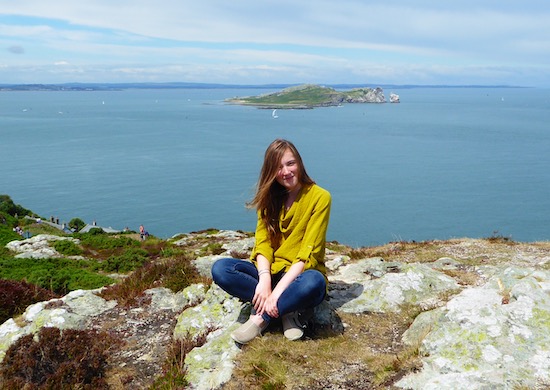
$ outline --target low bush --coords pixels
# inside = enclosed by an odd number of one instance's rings
[[[22,281],[17,281],[2,279],[0,279],[0,295],[2,298],[0,301],[0,324],[4,322],[8,319],[23,313],[26,307],[37,302],[45,301],[59,296],[50,291],[35,285]]]
[[[165,287],[170,289],[175,292],[180,291],[185,288],[194,283],[202,282],[208,284],[209,280],[200,276],[197,270],[192,265],[188,257],[182,255],[176,258],[161,262],[148,262],[136,270],[121,282],[110,286],[103,290],[100,295],[106,300],[114,299],[118,300],[119,304],[129,307],[135,304],[143,294],[145,290],[156,287]]]
[[[105,233],[103,230],[98,228],[99,229],[93,229],[89,232],[80,234],[81,233],[75,233],[72,237],[80,239],[81,245],[98,250],[110,250],[118,248],[133,247],[140,247],[140,242],[128,236],[123,235],[119,236]]]
[[[32,213],[30,210],[26,209],[20,205],[14,203],[10,196],[2,194],[4,195],[0,195],[0,212],[8,214],[12,216],[17,216],[21,217],[25,215],[31,215]]]
[[[116,256],[115,255],[111,256],[105,261],[98,263],[98,269],[107,272],[128,273],[126,272],[132,271],[144,265],[147,260],[148,256],[148,252],[140,248],[130,248],[125,250],[125,251],[122,255]]]
[[[146,263],[145,265],[139,268],[121,282],[110,286],[103,290],[99,295],[107,300],[116,299],[120,305],[127,307],[135,305],[139,297],[142,297],[144,291],[150,288],[161,286],[160,281],[162,275],[166,268],[162,264]]]
[[[28,282],[49,290],[57,294],[65,294],[73,290],[80,289],[95,289],[112,283],[115,281],[108,277],[97,273],[92,270],[93,263],[88,261],[81,261],[65,259],[28,259],[0,258],[0,278],[20,281],[24,280]]]
[[[82,254],[83,250],[76,244],[72,241],[68,240],[56,240],[58,241],[54,241],[53,246],[56,251],[63,255],[68,256],[77,256]]]
[[[105,380],[108,352],[109,348],[118,342],[108,334],[89,330],[61,330],[51,327],[43,327],[37,335],[38,340],[31,334],[22,337],[9,348],[0,369],[0,382],[5,389],[109,389],[108,384]]]
[[[15,240],[21,240],[22,236],[17,233],[13,231],[13,227],[10,226],[12,225],[4,224],[0,224],[0,246],[3,247],[8,243]]]

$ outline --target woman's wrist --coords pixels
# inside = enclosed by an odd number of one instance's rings
[[[258,276],[261,276],[265,274],[269,274],[270,275],[271,273],[269,269],[260,269],[262,270],[258,270]]]

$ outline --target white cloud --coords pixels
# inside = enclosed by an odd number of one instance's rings
[[[120,73],[149,78],[157,69],[167,72],[166,77],[204,76],[207,81],[232,71],[243,77],[257,77],[248,81],[261,83],[276,78],[319,78],[343,79],[344,72],[351,77],[378,77],[398,83],[402,80],[448,80],[442,72],[448,72],[451,78],[458,73],[477,81],[480,74],[476,69],[487,69],[488,79],[507,83],[505,77],[511,75],[510,84],[522,84],[522,75],[534,73],[524,79],[530,82],[541,75],[540,69],[548,70],[550,62],[550,9],[546,1],[532,0],[528,5],[509,0],[480,2],[469,0],[448,4],[433,0],[422,0],[414,3],[399,1],[381,3],[369,1],[349,0],[338,2],[324,0],[295,2],[290,0],[266,1],[238,0],[229,3],[212,0],[195,1],[157,0],[152,7],[149,0],[97,0],[90,2],[28,0],[19,2],[0,0],[0,8],[10,12],[0,11],[0,41],[7,48],[25,47],[25,56],[11,56],[3,61],[4,65],[13,67],[51,64],[59,57],[79,66],[79,74],[108,75],[116,69],[132,70]],[[511,73],[504,70],[513,67],[518,71]]]

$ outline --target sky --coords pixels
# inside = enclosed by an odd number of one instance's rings
[[[458,1],[424,0],[409,1],[401,0],[372,1],[368,0],[154,0],[0,0],[0,84],[83,82],[186,82],[259,85],[312,83],[327,84],[505,85],[550,87],[550,0],[464,0]]]

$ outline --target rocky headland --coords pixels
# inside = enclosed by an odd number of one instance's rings
[[[207,389],[266,388],[321,389],[541,389],[550,387],[550,243],[517,243],[503,238],[393,243],[373,248],[352,248],[330,242],[326,260],[330,281],[328,299],[316,309],[303,341],[286,341],[275,323],[264,336],[241,348],[228,335],[249,315],[250,307],[229,296],[210,281],[210,267],[220,256],[246,257],[255,242],[249,233],[230,231],[207,231],[180,235],[170,240],[172,245],[201,253],[200,249],[216,243],[219,254],[194,257],[191,264],[204,279],[177,292],[161,287],[147,289],[139,300],[130,305],[124,305],[115,298],[102,298],[101,289],[72,291],[65,296],[29,305],[21,316],[9,319],[0,325],[0,360],[5,359],[10,347],[26,335],[38,335],[43,328],[98,330],[117,336],[122,344],[111,347],[105,379],[111,389],[154,388],[155,378],[166,374],[165,362],[175,342],[189,347],[181,358],[181,369],[185,371],[186,384],[176,388]],[[41,259],[61,256],[53,247],[52,242],[74,238],[46,234],[10,242],[7,246],[14,256]]]

